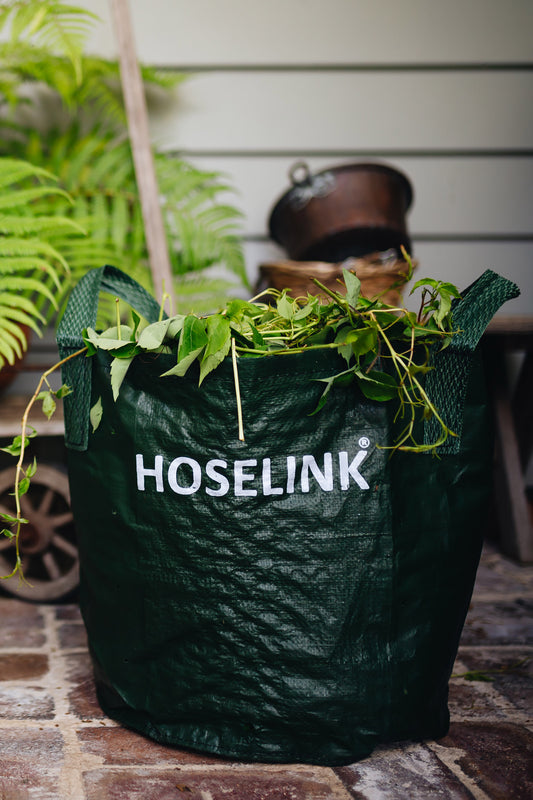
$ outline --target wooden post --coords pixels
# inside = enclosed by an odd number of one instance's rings
[[[135,43],[128,0],[111,0],[112,12],[118,47],[121,79],[136,177],[140,197],[151,271],[154,285],[155,295],[161,302],[163,294],[163,290],[173,298],[173,280],[165,233],[149,133],[146,103],[140,69],[136,55]]]

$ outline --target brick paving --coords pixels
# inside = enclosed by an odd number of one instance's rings
[[[0,800],[354,800],[532,800],[533,791],[533,567],[518,566],[487,545],[484,553],[450,688],[451,725],[449,735],[437,742],[409,743],[378,748],[371,757],[350,766],[334,769],[304,765],[270,765],[237,763],[162,746],[118,726],[104,715],[96,701],[83,625],[76,605],[35,605],[0,596]]]

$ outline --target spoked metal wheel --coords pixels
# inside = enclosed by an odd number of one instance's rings
[[[20,498],[22,516],[29,522],[21,528],[20,549],[25,581],[21,581],[18,576],[0,582],[0,586],[9,593],[25,599],[37,602],[48,602],[61,599],[77,587],[79,582],[79,563],[72,512],[70,506],[70,494],[67,476],[62,471],[50,466],[40,465],[27,493]],[[15,469],[6,469],[0,473],[0,512],[15,515],[15,500],[11,495],[14,485]],[[11,572],[15,564],[15,545],[12,539],[0,537],[0,574],[5,575]]]

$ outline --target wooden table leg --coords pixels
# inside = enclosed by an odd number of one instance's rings
[[[494,407],[496,431],[496,455],[495,490],[498,509],[500,536],[500,546],[505,553],[523,563],[533,562],[533,530],[528,499],[526,495],[525,474],[526,453],[530,453],[526,441],[520,445],[517,430],[522,437],[523,428],[515,426],[514,404],[517,411],[522,408],[528,419],[530,425],[531,410],[527,412],[522,400],[518,394],[518,406],[513,403],[506,368],[504,351],[495,348],[491,348],[488,376]],[[518,379],[524,388],[527,381],[531,382],[531,376]],[[523,368],[531,369],[531,359]]]

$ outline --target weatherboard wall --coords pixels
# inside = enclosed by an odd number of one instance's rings
[[[171,100],[152,99],[149,106],[151,136],[158,146],[186,157],[199,166],[225,172],[236,189],[234,201],[242,209],[248,275],[254,283],[261,262],[286,255],[268,239],[268,218],[274,202],[289,188],[288,169],[303,158],[313,170],[356,161],[381,161],[406,172],[414,187],[414,202],[407,218],[420,273],[446,278],[464,288],[488,266],[518,282],[523,295],[505,307],[504,314],[530,314],[533,301],[533,4],[528,0],[450,0],[446,4],[425,0],[271,0],[268,4],[243,0],[130,0],[138,56],[143,62],[189,73]],[[108,0],[84,0],[83,5],[101,16],[90,41],[90,50],[113,58],[117,53]]]

